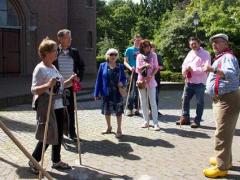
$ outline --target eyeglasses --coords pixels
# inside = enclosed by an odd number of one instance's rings
[[[143,48],[147,48],[151,46],[150,45],[147,45],[143,46]]]
[[[117,54],[116,53],[113,53],[109,54],[109,56],[117,56]]]

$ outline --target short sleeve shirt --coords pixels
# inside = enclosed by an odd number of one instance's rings
[[[125,55],[123,56],[128,58],[128,62],[131,67],[135,67],[136,69],[136,58],[139,53],[139,48],[137,48],[133,46],[128,48],[127,48],[124,54]]]

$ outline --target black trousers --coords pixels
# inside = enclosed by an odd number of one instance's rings
[[[56,163],[60,161],[61,159],[60,153],[61,149],[61,144],[63,137],[63,126],[64,116],[64,112],[63,108],[59,109],[56,109],[55,112],[57,122],[58,132],[58,144],[56,145],[52,145],[52,152],[51,159],[53,163]],[[41,160],[41,155],[43,146],[43,142],[41,142],[39,141],[36,146],[34,151],[32,155],[38,162]],[[45,150],[46,152],[47,147],[48,149],[49,144],[46,144],[46,146]]]
[[[66,102],[69,118],[68,126],[69,130],[69,132],[68,133],[70,137],[74,137],[76,136],[75,125],[74,110],[74,98],[73,94],[72,87],[67,88],[65,89],[66,93],[67,104]]]

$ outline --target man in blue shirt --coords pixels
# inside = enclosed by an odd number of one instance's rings
[[[209,161],[212,167],[203,170],[204,175],[211,178],[222,177],[227,176],[228,170],[232,165],[232,155],[231,151],[232,141],[235,129],[239,114],[240,108],[240,101],[239,78],[239,67],[238,62],[232,51],[229,49],[228,40],[228,36],[225,34],[216,34],[210,38],[210,42],[212,43],[212,47],[216,55],[213,62],[212,66],[204,66],[206,72],[210,72],[207,80],[206,87],[206,92],[212,97],[213,101],[212,105],[216,124],[215,141],[215,156],[210,158]]]
[[[138,105],[139,107],[138,98],[139,100],[138,90],[136,86],[136,83],[138,75],[135,71],[136,65],[136,58],[139,53],[139,46],[140,42],[142,39],[140,35],[135,35],[133,40],[134,44],[133,46],[127,48],[124,54],[124,64],[126,67],[128,71],[128,73],[131,77],[132,72],[133,74],[131,86],[129,99],[127,107],[128,108],[127,115],[130,116],[135,115],[140,116],[139,109]],[[129,81],[129,86],[130,84],[130,79]]]

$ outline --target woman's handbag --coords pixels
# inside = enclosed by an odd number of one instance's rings
[[[118,85],[118,89],[122,97],[126,97],[128,93],[127,92],[127,87],[125,86]]]
[[[118,87],[119,93],[120,93],[122,97],[127,97],[128,93],[127,92],[127,87],[123,85],[121,84],[123,83],[120,83],[121,70],[119,66],[119,80]]]
[[[136,82],[136,86],[140,89],[142,89],[146,88],[146,84],[145,80],[139,80]]]

